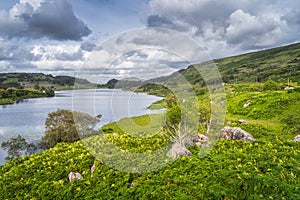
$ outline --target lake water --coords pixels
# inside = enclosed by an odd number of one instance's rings
[[[75,110],[87,113],[93,116],[100,114],[102,115],[101,122],[96,126],[99,127],[112,121],[116,121],[122,118],[155,113],[162,111],[151,111],[146,108],[153,103],[161,99],[160,97],[153,96],[142,93],[137,93],[113,89],[97,89],[95,90],[79,90],[57,91],[55,97],[49,98],[26,99],[18,103],[11,105],[0,105],[0,143],[13,137],[20,135],[27,139],[27,141],[33,141],[40,140],[43,135],[45,130],[44,127],[45,120],[49,112],[55,111],[58,109],[64,109]],[[6,153],[4,150],[0,149],[0,164],[4,164]]]

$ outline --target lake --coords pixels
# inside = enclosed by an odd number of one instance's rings
[[[160,97],[154,96],[143,93],[137,93],[115,89],[96,89],[92,90],[74,90],[58,91],[55,93],[55,97],[47,98],[26,99],[11,105],[0,105],[0,143],[18,135],[23,136],[28,141],[36,141],[41,139],[44,134],[45,129],[44,126],[45,120],[49,112],[55,111],[58,109],[64,109],[75,110],[87,113],[93,116],[100,114],[102,115],[101,121],[96,128],[98,128],[107,123],[120,120],[122,118],[162,112],[158,110],[152,111],[147,109],[147,107],[156,101],[163,99]],[[0,149],[0,164],[4,164],[6,153],[4,150]]]

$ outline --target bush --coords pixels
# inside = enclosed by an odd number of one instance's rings
[[[280,88],[279,84],[274,81],[270,80],[266,81],[268,82],[265,82],[263,87],[264,91],[269,91],[267,90],[273,91],[280,90]]]

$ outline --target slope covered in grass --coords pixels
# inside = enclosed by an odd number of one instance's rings
[[[142,173],[133,173],[123,172],[107,166],[98,161],[94,175],[90,176],[90,168],[93,163],[93,156],[81,141],[71,144],[61,143],[49,150],[21,158],[15,159],[0,167],[0,186],[2,190],[0,194],[0,199],[129,199],[277,199],[300,199],[300,168],[299,164],[300,156],[300,144],[291,140],[294,135],[294,127],[289,127],[283,119],[289,117],[291,113],[298,114],[300,95],[296,92],[289,92],[271,91],[267,93],[258,92],[238,93],[228,93],[227,104],[227,121],[231,121],[230,126],[239,126],[251,133],[257,140],[252,142],[220,140],[204,158],[199,157],[200,148],[190,147],[193,156],[180,158],[173,163],[157,171]],[[162,119],[159,114],[152,117],[145,116],[123,119],[117,123],[112,123],[103,127],[104,134],[115,145],[123,149],[134,152],[150,152],[164,146],[167,142],[158,134],[152,134],[160,131],[158,124]],[[84,179],[69,183],[67,175],[71,172],[79,172],[83,174]],[[146,138],[140,138],[129,135],[131,125],[130,121],[138,124],[139,128],[133,126],[132,133],[137,135],[144,134],[150,136]],[[85,139],[92,145],[101,148],[98,138],[100,135]],[[241,118],[245,119],[248,124],[238,124],[237,121]],[[244,109],[243,104],[250,101],[250,105]],[[144,125],[152,128],[143,129]],[[145,164],[152,160],[144,160]]]
[[[197,199],[265,199],[269,198],[278,199],[300,199],[300,182],[299,175],[300,143],[290,142],[283,142],[276,139],[272,141],[259,140],[252,143],[240,141],[219,141],[207,157],[201,159],[197,155],[198,149],[192,148],[193,156],[180,158],[172,164],[158,171],[140,174],[132,174],[115,170],[102,164],[98,163],[93,177],[90,177],[89,168],[92,164],[93,158],[86,150],[81,142],[70,144],[61,143],[52,149],[35,155],[14,160],[0,168],[0,184],[2,191],[0,195],[0,199],[76,199],[80,198],[87,199]],[[70,171],[86,172],[83,180],[76,180],[70,184],[67,177]]]

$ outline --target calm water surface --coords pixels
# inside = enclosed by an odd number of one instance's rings
[[[77,90],[57,91],[55,97],[49,98],[27,99],[12,105],[0,105],[0,143],[19,134],[27,139],[27,141],[33,141],[40,140],[43,135],[45,130],[44,127],[45,120],[49,112],[55,111],[58,109],[63,109],[76,110],[88,113],[93,116],[100,114],[103,115],[100,122],[97,126],[98,127],[113,121],[116,121],[122,118],[154,113],[155,112],[162,112],[160,111],[151,111],[146,108],[152,103],[161,99],[160,97],[153,96],[141,93],[137,93],[113,89],[98,89],[94,90]],[[5,162],[4,158],[6,154],[4,150],[0,149],[0,165]]]

